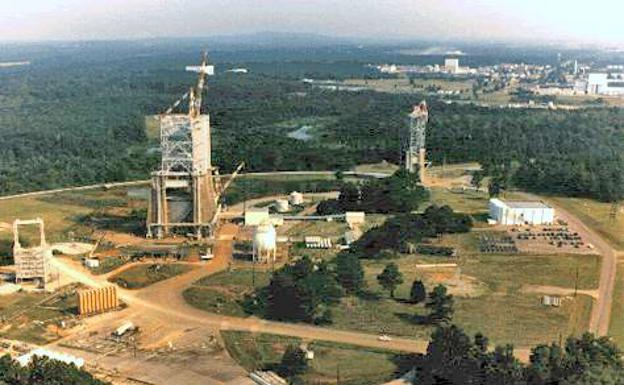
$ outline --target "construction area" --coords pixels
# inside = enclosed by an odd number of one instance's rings
[[[0,242],[12,242],[13,265],[0,267],[0,305],[0,352],[30,360],[29,351],[79,362],[92,373],[115,384],[222,384],[237,385],[268,382],[273,375],[259,374],[240,354],[266,350],[259,341],[282,348],[286,337],[306,346],[323,340],[320,350],[352,359],[383,357],[384,370],[395,369],[387,363],[397,354],[425,352],[430,328],[408,322],[405,315],[413,310],[412,305],[387,298],[377,279],[386,262],[367,260],[362,263],[371,298],[346,297],[334,309],[334,323],[326,326],[290,324],[251,317],[241,307],[243,296],[270,282],[272,272],[304,255],[316,261],[329,261],[361,239],[369,230],[379,228],[392,215],[359,211],[322,215],[316,212],[321,202],[338,199],[340,191],[272,192],[226,205],[222,197],[245,175],[241,161],[230,175],[220,175],[213,162],[210,116],[201,110],[206,78],[216,71],[204,55],[200,65],[187,68],[199,75],[195,85],[159,117],[161,164],[149,180],[9,199],[0,202]],[[490,200],[485,192],[471,188],[467,176],[479,165],[460,165],[444,170],[427,162],[426,133],[430,110],[424,100],[409,113],[401,142],[402,168],[420,174],[422,184],[432,192],[429,204],[444,205],[470,216],[475,228],[464,234],[446,234],[431,238],[394,257],[407,282],[396,290],[399,296],[408,296],[409,286],[417,278],[429,286],[444,284],[457,299],[457,320],[472,333],[483,327],[494,339],[515,342],[519,358],[528,359],[526,346],[551,336],[557,330],[576,332],[587,329],[604,335],[609,325],[612,264],[600,263],[600,255],[612,262],[614,250],[597,234],[563,209],[527,196],[519,200]],[[262,178],[315,177],[336,180],[334,171],[304,172],[265,173]],[[344,174],[353,181],[389,176],[378,164],[369,171],[353,170]],[[484,320],[482,315],[502,306],[509,311]],[[36,226],[35,241],[21,232],[24,226]],[[531,333],[509,326],[538,323]]]

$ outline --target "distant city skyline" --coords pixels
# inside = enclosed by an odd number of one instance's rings
[[[340,37],[385,40],[412,39],[524,41],[529,42],[565,42],[624,45],[624,23],[620,23],[624,10],[624,3],[619,0],[597,0],[590,2],[575,0],[405,0],[313,1],[291,0],[92,0],[87,3],[83,0],[34,0],[26,1],[0,0],[0,41],[76,40],[101,40],[171,37],[199,37],[253,33],[261,31],[301,32]]]

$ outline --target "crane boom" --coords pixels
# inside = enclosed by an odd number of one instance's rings
[[[208,65],[208,61],[207,52],[204,52],[201,65],[198,67],[192,67],[192,70],[196,71],[199,73],[196,87],[190,91],[189,114],[193,117],[200,115],[201,111],[202,95],[205,85],[205,81],[206,75],[214,75],[214,65]]]

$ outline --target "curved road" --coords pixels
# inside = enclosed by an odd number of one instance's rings
[[[196,280],[202,277],[226,269],[229,261],[215,259],[207,266],[192,271],[182,276],[155,284],[138,292],[119,289],[119,297],[129,304],[136,311],[153,313],[155,317],[167,317],[184,320],[202,325],[224,329],[232,329],[294,336],[306,339],[316,339],[379,348],[383,348],[409,352],[422,352],[426,350],[427,342],[395,337],[392,341],[379,341],[376,335],[323,328],[311,326],[267,321],[251,318],[243,318],[224,316],[208,313],[197,309],[187,304],[182,297],[182,292]],[[579,230],[586,240],[594,244],[603,257],[597,300],[592,309],[589,330],[601,335],[607,334],[608,330],[618,253],[604,240],[575,217],[554,204],[560,217]],[[50,190],[0,197],[0,201],[15,198],[45,195],[71,191],[141,185],[148,184],[149,180],[105,184]],[[60,260],[55,259],[55,265],[66,274],[85,284],[96,287],[108,284],[103,278],[94,277]],[[254,176],[297,175],[332,175],[334,171],[286,171],[284,172],[252,173],[241,175]],[[372,177],[383,177],[388,174],[374,173],[356,173],[350,172],[345,174]],[[528,351],[524,349],[517,349],[516,354],[526,360]]]
[[[126,187],[148,185],[152,180],[139,180],[135,181],[131,181],[95,184],[91,185],[44,190],[17,194],[12,195],[0,196],[0,201],[21,198],[42,196],[66,192],[99,189],[108,189],[120,187]],[[238,178],[249,176],[269,176],[292,175],[307,175],[311,176],[318,175],[334,175],[336,171],[274,171],[270,172],[239,173]],[[389,175],[385,173],[365,172],[358,172],[348,171],[343,173],[346,176],[358,176],[376,178],[383,178]],[[219,176],[223,178],[231,176],[231,174],[224,174]]]

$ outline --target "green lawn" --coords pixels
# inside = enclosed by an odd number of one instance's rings
[[[146,287],[155,283],[189,271],[193,268],[187,265],[177,264],[141,264],[132,267],[110,278],[109,281],[113,282],[124,288],[133,289],[138,289]]]
[[[340,384],[351,385],[363,385],[384,383],[398,376],[399,366],[399,357],[390,352],[363,348],[346,345],[315,341],[308,344],[308,348],[314,351],[315,355],[313,360],[309,363],[308,371],[302,376],[305,384],[317,384],[336,383],[336,374],[340,375]],[[221,333],[226,348],[232,358],[249,371],[260,369],[273,369],[280,361],[283,353],[288,345],[301,345],[301,340],[297,338],[265,334],[254,334],[246,332],[225,331]]]

